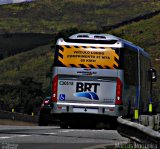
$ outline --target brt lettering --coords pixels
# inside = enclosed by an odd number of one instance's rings
[[[80,92],[93,91],[96,93],[97,93],[97,87],[100,86],[100,83],[87,83],[77,82],[76,85],[76,92]],[[93,89],[93,90],[92,91],[92,89]]]

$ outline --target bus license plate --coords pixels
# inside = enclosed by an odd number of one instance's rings
[[[73,112],[82,113],[98,113],[98,109],[84,108],[73,108]]]

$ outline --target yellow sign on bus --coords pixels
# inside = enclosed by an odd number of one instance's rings
[[[59,56],[58,60],[64,65],[67,67],[71,67],[73,66],[77,67],[81,67],[83,66],[87,68],[90,68],[91,66],[95,68],[108,68],[113,69],[116,67],[118,67],[118,65],[117,61],[119,60],[119,56],[116,53],[114,49],[107,47],[98,47],[80,46],[61,46],[61,48],[59,50]]]

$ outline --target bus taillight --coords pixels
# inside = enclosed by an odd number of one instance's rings
[[[52,100],[53,102],[57,102],[57,96],[58,82],[58,76],[57,75],[53,78],[52,87]]]
[[[117,79],[117,83],[116,92],[116,97],[115,104],[118,105],[122,105],[122,90],[123,86],[121,81],[118,77]]]

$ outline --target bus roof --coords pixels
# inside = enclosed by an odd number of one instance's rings
[[[58,45],[69,45],[86,46],[101,46],[106,47],[119,48],[123,48],[124,46],[128,46],[135,51],[137,51],[139,50],[143,55],[148,57],[149,56],[147,52],[143,51],[145,50],[137,46],[131,42],[126,40],[110,34],[101,34],[85,33],[79,33],[77,34],[71,35],[69,38],[65,39],[62,38],[58,39],[57,44]]]
[[[118,37],[108,34],[98,34],[82,33],[77,33],[79,34],[75,34],[66,39],[61,38],[57,41],[57,45],[69,45],[86,46],[99,46],[106,47],[121,48],[123,47],[123,43],[120,41]]]
[[[85,39],[100,40],[119,40],[119,38],[113,35],[107,34],[98,34],[84,33],[77,33],[79,34],[75,34],[69,37],[71,39]]]

